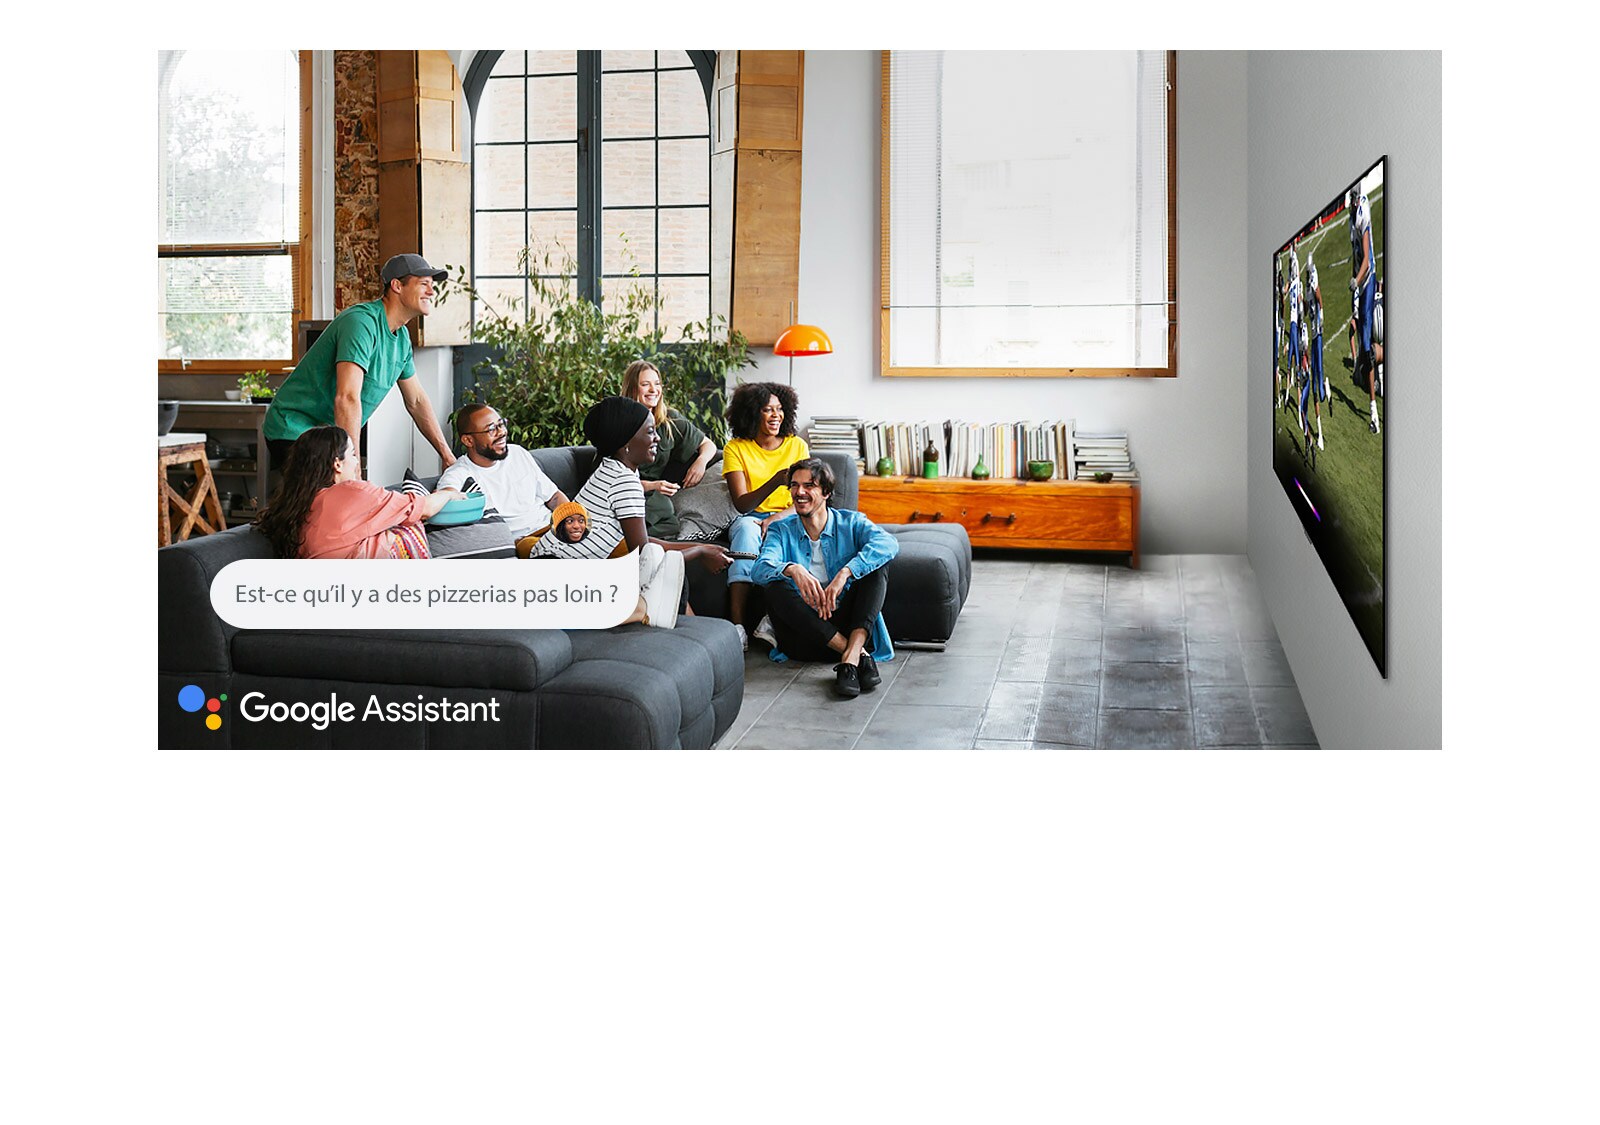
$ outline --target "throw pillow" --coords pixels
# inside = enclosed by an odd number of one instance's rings
[[[722,538],[733,521],[739,514],[733,503],[725,479],[705,480],[692,488],[682,490],[671,498],[680,522],[679,540],[689,542],[713,542]]]
[[[443,527],[425,525],[430,553],[433,558],[507,558],[515,556],[514,542],[510,530],[500,516],[485,517],[474,523]]]

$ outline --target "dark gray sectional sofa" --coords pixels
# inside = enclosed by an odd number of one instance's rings
[[[269,543],[251,528],[241,527],[165,547],[158,552],[158,741],[162,748],[707,748],[731,726],[742,704],[744,665],[735,630],[727,619],[726,579],[692,564],[687,571],[696,616],[682,616],[673,631],[632,625],[605,630],[240,630],[218,619],[209,603],[211,579],[233,560],[272,557]],[[892,561],[885,619],[895,640],[940,644],[950,636],[970,586],[971,550],[964,528],[948,525],[889,526],[900,542],[900,555]],[[494,703],[497,719],[328,723],[319,728],[305,716],[333,696],[358,708],[423,702]],[[568,496],[576,492],[593,454],[586,446],[533,451],[543,468]],[[498,533],[509,546],[509,534],[483,527],[438,538],[436,553],[492,558]],[[226,697],[220,730],[207,729],[203,713],[186,712],[176,703],[181,690],[193,684],[211,698]],[[851,458],[826,454],[839,478],[835,504],[853,508],[857,502],[856,468]],[[239,710],[244,698],[301,706],[299,718],[246,720]]]
[[[240,630],[218,619],[209,602],[210,580],[235,559],[273,557],[267,540],[249,527],[241,527],[165,547],[158,552],[158,744],[164,748],[474,748],[663,749],[709,747],[732,725],[743,701],[743,657],[732,624],[719,619],[684,617],[673,631],[631,625],[605,630],[348,630],[308,631]],[[305,717],[247,722],[239,706],[253,692],[257,700],[312,707],[335,696],[364,712],[374,698],[383,706],[416,702],[495,703],[495,720],[325,723],[321,730]],[[184,711],[176,700],[187,685],[197,685],[209,698],[227,697],[220,730],[208,730],[201,715]]]

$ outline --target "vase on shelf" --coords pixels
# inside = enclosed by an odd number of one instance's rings
[[[876,475],[883,477],[893,475],[895,466],[892,458],[888,456],[883,456],[876,462]]]
[[[923,477],[931,479],[939,477],[939,469],[938,465],[939,453],[930,437],[923,452]]]
[[[971,472],[972,479],[981,481],[990,479],[991,474],[984,461],[983,456],[980,452],[976,463]]]

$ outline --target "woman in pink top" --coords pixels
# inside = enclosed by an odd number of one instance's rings
[[[360,479],[360,458],[346,431],[336,426],[320,426],[304,432],[291,448],[279,488],[270,506],[256,519],[255,526],[268,537],[280,557],[351,559],[356,558],[429,558],[422,521],[439,511],[456,492],[444,489],[426,496],[392,492]]]

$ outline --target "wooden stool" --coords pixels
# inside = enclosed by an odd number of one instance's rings
[[[206,454],[204,433],[172,433],[158,439],[158,546],[166,546],[175,541],[185,541],[194,529],[207,534],[225,529],[225,522]],[[197,478],[187,495],[182,495],[167,481],[168,468],[189,464]],[[174,537],[171,514],[174,505],[182,512],[184,517]]]

